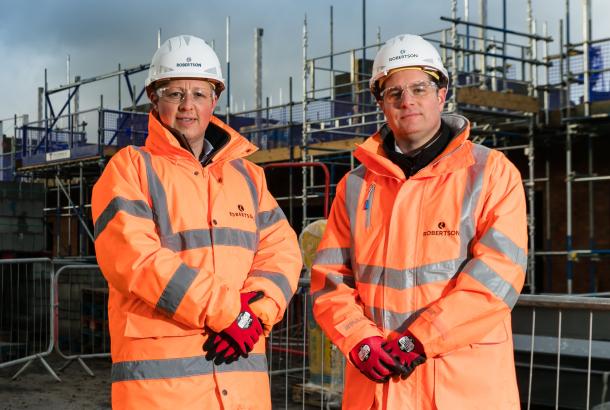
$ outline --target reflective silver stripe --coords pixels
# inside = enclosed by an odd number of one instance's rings
[[[128,200],[122,197],[115,197],[110,202],[95,222],[94,233],[96,239],[101,232],[105,229],[107,225],[115,216],[120,210],[134,216],[148,219],[152,219],[152,211],[146,202],[141,200]]]
[[[510,283],[505,280],[496,272],[492,270],[489,266],[479,259],[473,259],[466,264],[463,271],[478,281],[500,299],[502,300],[512,309],[518,298],[518,293]]]
[[[258,249],[259,237],[258,214],[259,212],[259,198],[256,186],[250,175],[245,167],[243,158],[239,158],[230,162],[233,166],[238,172],[242,174],[245,179],[249,189],[254,210],[255,216],[255,223],[257,226],[257,231],[255,235],[255,241],[253,245],[253,250]],[[213,231],[214,238],[214,242],[216,242],[216,230]]]
[[[453,278],[460,270],[460,265],[464,263],[464,259],[456,258],[456,259],[444,261],[402,270],[371,265],[362,265],[358,267],[357,282],[360,283],[377,285],[383,283],[384,287],[400,290],[412,288],[417,284],[418,285],[447,281]]]
[[[255,277],[260,277],[265,278],[269,280],[273,283],[280,289],[284,296],[287,305],[290,301],[294,293],[291,288],[290,284],[284,274],[275,272],[255,270],[249,275]]]
[[[318,291],[314,292],[312,295],[312,297],[314,304],[318,297],[322,296],[337,289],[338,285],[345,285],[351,288],[355,288],[355,284],[353,276],[345,276],[334,272],[330,272],[325,275],[325,284],[323,288]]]
[[[417,271],[417,281],[418,285],[450,280],[458,274],[461,266],[466,260],[461,258],[455,258],[457,259],[448,260],[421,266],[420,270]]]
[[[257,224],[259,231],[267,228],[282,220],[286,220],[286,217],[283,211],[279,206],[269,211],[263,211],[257,214]]]
[[[416,311],[403,313],[395,312],[385,309],[368,306],[365,309],[367,317],[373,321],[380,329],[386,330],[390,330],[401,333],[404,333],[408,327],[425,309],[420,309]]]
[[[372,265],[359,265],[355,274],[356,282],[366,284],[379,285],[383,284],[385,286],[392,287],[391,283],[384,283],[384,279],[392,282],[396,289],[401,289],[412,288],[414,284],[412,276],[406,277],[406,270],[402,270]]]
[[[364,179],[366,169],[362,164],[348,174],[348,177],[346,183],[346,190],[345,199],[347,214],[350,222],[352,237],[354,237],[356,230],[357,212],[359,201],[358,202]]]
[[[232,246],[244,248],[254,252],[257,248],[257,233],[231,228],[212,228],[213,242],[213,246]]]
[[[468,247],[475,234],[475,217],[474,212],[480,199],[483,183],[484,172],[491,149],[473,143],[471,150],[476,163],[468,169],[468,179],[464,195],[462,207],[460,233],[461,247],[461,256],[470,256]],[[506,281],[480,259],[470,259],[465,265],[462,271],[468,274],[481,283],[511,308],[517,302],[518,294],[511,284]],[[499,250],[503,253],[502,246],[511,247],[506,242],[499,238],[493,238],[495,234],[491,233],[486,245]],[[515,254],[515,261],[519,260],[519,255],[512,250],[507,251]]]
[[[474,213],[477,206],[482,189],[484,172],[488,157],[491,149],[473,143],[472,148],[472,152],[475,162],[468,170],[467,179],[463,195],[460,219],[460,257],[465,258],[469,256],[469,245],[475,234],[475,224],[476,219]]]
[[[268,372],[266,356],[263,354],[249,354],[247,358],[240,358],[236,361],[229,364],[224,364],[216,367],[211,361],[207,361],[204,356],[200,356],[185,358],[150,360],[129,361],[113,363],[111,373],[111,382],[118,382],[136,380],[145,380],[166,379],[188,377],[213,374],[213,373],[238,371],[243,372]]]
[[[244,165],[243,159],[240,158],[235,160],[231,161],[231,163],[235,169],[243,175],[247,183],[250,193],[255,212],[258,216],[259,206],[259,199],[257,190],[253,180]]]
[[[183,264],[181,264],[175,272],[163,291],[156,305],[157,309],[163,310],[171,315],[175,313],[185,294],[196,276],[198,271]]]
[[[255,233],[233,228],[215,228],[211,230],[215,240],[212,241],[210,230],[206,229],[185,231],[161,238],[161,242],[164,247],[177,252],[187,250],[208,247],[212,245],[217,246],[230,246],[241,247],[251,251],[255,251],[256,235]]]
[[[222,364],[218,366],[215,366],[215,373],[232,372],[268,372],[268,368],[267,359],[265,354],[249,354],[247,358],[241,358],[229,364]]]
[[[212,243],[209,229],[202,229],[200,230],[192,230],[180,232],[172,235],[160,238],[162,246],[176,252],[192,249],[207,247],[211,246]]]
[[[480,242],[489,247],[505,255],[515,264],[521,267],[524,272],[527,266],[527,258],[525,250],[516,245],[513,241],[501,232],[494,228],[490,228],[482,238]]]
[[[145,162],[148,184],[148,188],[151,199],[153,205],[152,209],[153,215],[153,219],[158,227],[160,236],[169,236],[172,232],[168,209],[166,192],[158,176],[154,171],[149,153],[138,147],[134,147],[142,156]]]
[[[325,248],[327,249],[322,249],[317,252],[314,262],[314,265],[343,265],[347,267],[351,266],[351,248]]]

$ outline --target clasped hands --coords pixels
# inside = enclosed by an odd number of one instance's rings
[[[386,381],[393,376],[399,376],[405,380],[414,370],[419,365],[425,362],[426,359],[422,344],[408,331],[404,335],[388,341],[379,336],[373,336],[364,339],[353,348],[350,353],[350,358],[353,364],[366,376],[373,381],[381,383]]]
[[[240,312],[230,326],[218,333],[210,332],[207,340],[204,344],[203,348],[206,352],[206,359],[214,362],[218,365],[224,363],[230,363],[236,360],[240,357],[246,357],[258,340],[263,331],[261,323],[257,316],[250,309],[249,304],[258,300],[264,296],[263,292],[250,292],[240,294],[240,299],[241,305]]]

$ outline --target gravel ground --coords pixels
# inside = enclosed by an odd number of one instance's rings
[[[110,409],[110,372],[111,364],[110,359],[89,359],[84,361],[94,373],[94,377],[89,376],[82,368],[78,362],[74,362],[61,372],[56,372],[62,381],[58,382],[50,375],[39,360],[33,361],[17,380],[12,380],[13,375],[20,369],[19,365],[13,367],[0,369],[0,409],[5,410],[29,409],[60,410],[105,410]],[[290,395],[286,401],[285,394],[287,384],[292,395],[290,386],[301,381],[291,377],[286,381],[283,375],[272,377],[273,386],[272,391],[273,409],[285,409],[289,410],[322,408],[318,403],[315,407],[293,402]],[[53,354],[46,359],[50,366],[57,371],[64,363],[63,359]]]
[[[85,361],[95,375],[94,377],[89,376],[78,363],[74,362],[61,372],[57,373],[62,381],[58,382],[47,371],[39,360],[33,361],[17,380],[12,380],[12,376],[20,369],[19,365],[10,368],[0,369],[0,408],[8,410],[26,409],[71,410],[110,409],[110,359],[90,359]],[[64,362],[60,357],[52,355],[46,358],[51,368],[56,369],[60,368]]]

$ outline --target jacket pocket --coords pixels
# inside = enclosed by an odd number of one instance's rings
[[[479,341],[433,359],[434,363],[434,394],[436,407],[440,409],[459,409],[486,410],[490,409],[505,410],[518,410],[520,406],[514,366],[514,354],[504,321]]]
[[[474,348],[476,347],[495,344],[503,343],[507,341],[509,337],[508,332],[506,328],[506,323],[503,321],[491,331],[483,337],[478,341],[470,344],[470,346]]]
[[[124,336],[134,338],[152,338],[159,337],[188,336],[203,333],[203,329],[196,329],[190,328],[159,315],[160,316],[143,316],[129,312],[127,314]]]
[[[466,345],[457,349],[442,353],[437,356],[442,357],[450,356],[458,352],[465,351],[470,351],[477,348],[486,346],[504,343],[508,341],[508,333],[506,329],[506,325],[503,321],[479,340]]]

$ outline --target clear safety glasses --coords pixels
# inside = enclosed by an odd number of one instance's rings
[[[192,101],[196,104],[202,104],[213,99],[213,91],[209,89],[195,88],[188,90],[176,87],[161,87],[155,91],[158,97],[162,100],[169,103],[179,104],[184,102],[188,94],[190,94]]]
[[[420,99],[426,97],[438,88],[437,84],[432,81],[421,81],[401,86],[394,86],[384,89],[380,94],[384,102],[391,104],[396,104],[402,102],[405,90],[411,97]]]

